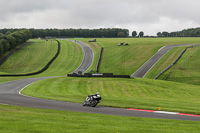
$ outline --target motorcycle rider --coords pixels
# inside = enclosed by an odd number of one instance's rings
[[[86,101],[88,101],[93,100],[93,96],[94,97],[98,98],[99,102],[101,99],[101,97],[99,92],[96,92],[96,94],[88,95],[88,98],[87,96]]]

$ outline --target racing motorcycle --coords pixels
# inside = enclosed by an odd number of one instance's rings
[[[86,99],[83,104],[83,106],[88,106],[95,107],[99,102],[100,104],[101,96],[99,95],[89,95]]]

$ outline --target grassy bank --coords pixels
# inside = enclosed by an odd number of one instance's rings
[[[93,133],[95,132],[100,133],[104,132],[123,133],[123,132],[128,133],[139,132],[158,133],[162,132],[163,133],[167,133],[169,132],[174,133],[181,132],[179,133],[189,132],[198,133],[200,129],[200,122],[187,121],[169,120],[156,119],[144,118],[126,117],[105,115],[84,113],[80,113],[63,111],[36,109],[20,107],[0,105],[0,133],[20,133],[24,132],[29,133],[34,133],[38,132],[47,133],[73,133],[82,132]]]
[[[161,76],[159,79],[173,81],[185,83],[192,84],[200,85],[200,57],[200,47],[195,47],[197,48],[189,48],[179,61],[178,61],[176,65],[175,65],[169,70],[162,75]]]
[[[174,48],[164,55],[150,70],[145,76],[145,78],[149,78],[154,79],[158,74],[169,66],[178,58],[185,48],[186,47],[176,47],[178,48]]]
[[[49,76],[58,76],[65,75],[72,72],[77,68],[79,67],[82,61],[84,54],[81,47],[75,43],[64,40],[60,40],[61,46],[61,50],[59,55],[57,58],[50,66],[46,71],[40,74],[32,76],[20,77],[0,77],[0,83],[1,83],[5,82],[19,79],[36,77]],[[34,55],[34,53],[33,51],[32,53],[30,48],[29,52],[31,52],[31,54]],[[28,53],[25,49],[21,51],[24,52]],[[28,69],[32,69],[31,68],[33,69],[36,67],[32,66],[30,66],[32,67]],[[11,58],[16,58],[14,54]],[[37,43],[37,41],[38,40],[34,40],[32,41],[36,41],[35,43]],[[4,71],[5,71],[5,69],[1,69]],[[49,50],[47,49],[46,49],[47,51]]]
[[[44,40],[37,40],[35,39],[32,44],[29,45],[23,48],[12,55],[0,66],[0,71],[6,73],[28,73],[37,71],[41,69],[52,59],[55,54],[57,50],[57,42],[48,41],[48,42]]]
[[[199,38],[97,38],[97,42],[93,43],[95,42],[90,43],[91,45],[96,44],[100,47],[104,47],[104,49],[101,62],[99,71],[102,73],[108,73],[121,74],[130,75],[132,74],[141,66],[162,47],[167,45],[182,44],[195,44],[199,43]],[[128,46],[118,46],[118,42],[119,44],[121,42],[125,42],[129,44]],[[87,42],[92,39],[85,38],[81,39],[76,39],[82,41]]]
[[[61,44],[61,50],[59,56],[57,58],[46,71],[36,76],[55,76],[66,75],[67,73],[71,73],[77,69],[81,64],[83,59],[84,53],[81,47],[77,44],[73,42],[64,40],[59,40]]]
[[[159,107],[162,107],[162,110],[169,111],[189,113],[200,114],[200,107],[199,103],[200,99],[200,91],[199,86],[193,85],[184,84],[173,82],[169,82],[156,80],[142,79],[124,79],[102,78],[72,78],[62,77],[60,78],[54,78],[42,80],[35,83],[27,87],[27,88],[21,92],[26,95],[43,98],[50,99],[65,101],[75,102],[82,103],[87,95],[95,93],[98,91],[100,92],[103,99],[100,105],[117,107],[126,108],[133,107],[131,108],[149,109],[158,110]]]

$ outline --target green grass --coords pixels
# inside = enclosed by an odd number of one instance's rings
[[[199,85],[193,85],[185,83],[179,83],[168,81],[145,79],[132,79],[90,78],[73,78],[61,77],[59,78],[53,78],[39,81],[27,87],[23,92],[28,95],[50,99],[82,103],[87,95],[99,91],[103,98],[99,106],[111,106],[125,108],[130,107],[137,108],[158,110],[159,106],[163,111],[174,111],[188,113],[200,114],[199,100],[200,101]],[[15,132],[13,133],[22,132],[94,132],[154,132],[199,132],[200,128],[199,122],[182,121],[155,119],[113,116],[105,115],[69,112],[65,111],[44,110],[0,105],[0,132]],[[95,44],[89,43],[95,54],[95,60],[92,67],[90,69],[96,68],[96,63],[99,56],[99,48],[103,45],[104,51],[100,68],[100,72],[112,72],[115,74],[132,74],[147,60],[163,46],[175,44],[195,44],[199,42],[199,38],[111,38],[99,38]],[[69,41],[61,40],[61,52],[57,59],[53,63],[45,72],[34,76],[20,77],[0,77],[0,83],[25,78],[48,76],[58,76],[73,72],[79,66],[82,61],[83,56],[83,52],[80,46]],[[197,71],[191,70],[192,73],[188,79],[195,80],[195,75],[197,75],[196,84],[199,80],[199,69],[196,68]],[[129,43],[129,46],[118,46],[116,45],[121,42],[125,42]],[[200,56],[194,54],[197,66],[199,61],[198,58]],[[87,41],[91,39],[78,39],[82,41]],[[187,65],[189,60],[184,60]],[[196,54],[200,52],[192,52]],[[174,53],[173,59],[176,55]]]
[[[176,47],[178,48],[174,48],[164,55],[150,70],[145,76],[145,78],[149,78],[153,79],[162,71],[168,67],[178,58],[185,48],[186,47]]]
[[[133,107],[131,108],[149,109],[158,110],[159,107],[162,107],[162,110],[167,111],[181,112],[188,113],[200,114],[200,103],[199,105],[200,97],[200,91],[199,86],[180,83],[155,80],[143,79],[130,79],[96,78],[73,78],[62,77],[58,78],[54,78],[42,80],[35,83],[27,87],[27,88],[21,92],[26,95],[43,98],[81,103],[84,101],[87,95],[96,93],[98,90],[103,98],[101,104],[99,105],[126,108]]]
[[[75,43],[64,40],[59,40],[61,44],[61,50],[59,55],[56,59],[49,67],[46,71],[40,74],[32,76],[22,77],[0,77],[0,83],[6,82],[19,79],[35,77],[52,76],[60,76],[65,75],[72,72],[79,67],[82,61],[84,54],[81,47]],[[32,41],[37,41],[35,40],[34,40]],[[33,55],[35,54],[33,53],[32,53]],[[25,51],[24,49],[23,51]],[[13,56],[15,56],[14,54]]]
[[[82,113],[63,111],[50,110],[19,107],[11,106],[0,105],[0,133],[20,133],[24,132],[29,133],[74,133],[80,132],[81,133],[87,132],[88,133],[100,133],[104,132],[109,133],[131,133],[136,132],[159,133],[169,133],[167,132],[174,133],[185,133],[187,132],[198,133],[200,129],[200,122],[187,121],[155,119],[145,118],[126,117],[118,116],[104,115],[96,114]]]
[[[172,81],[180,82],[184,83],[200,85],[200,57],[200,47],[195,47],[197,48],[189,48],[179,61],[178,61],[176,65],[175,65],[169,70],[162,75],[161,75],[159,79],[167,80]]]
[[[84,53],[81,47],[77,44],[76,43],[64,40],[59,40],[61,44],[61,51],[58,57],[57,58],[50,66],[46,71],[38,75],[39,76],[56,76],[65,75],[69,73],[71,73],[77,69],[81,64],[83,59]]]
[[[5,53],[0,55],[0,60],[4,58],[3,57],[7,56],[8,54],[14,51],[18,48],[19,48],[24,45],[28,43],[28,42],[21,44],[17,46],[16,47],[16,48],[5,52]]]
[[[0,71],[8,73],[27,73],[37,71],[43,68],[51,59],[55,54],[57,50],[57,42],[53,42],[49,41],[47,42],[43,40],[33,40],[35,41],[31,44],[23,48],[8,58],[0,67]]]
[[[109,73],[130,75],[132,74],[141,66],[163,46],[169,45],[180,44],[195,44],[199,43],[199,38],[97,38],[97,42],[95,44],[99,45],[99,47],[104,47],[104,49],[101,62],[99,71],[101,72],[99,73]],[[126,46],[118,46],[117,44],[121,42],[126,42],[130,45]],[[76,39],[78,40],[86,42],[87,42],[92,39],[85,38],[87,39]],[[96,59],[99,56],[95,56]]]

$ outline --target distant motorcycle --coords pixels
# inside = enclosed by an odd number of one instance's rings
[[[99,102],[100,104],[101,96],[97,94],[96,94],[92,95],[89,95],[86,99],[83,104],[83,106],[88,106],[95,107]]]

